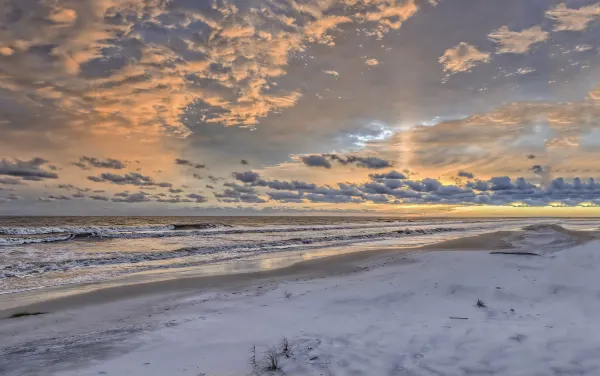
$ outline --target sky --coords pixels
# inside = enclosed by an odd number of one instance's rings
[[[433,216],[599,216],[600,212],[600,3],[583,0],[0,0],[0,215],[322,215],[327,214]]]

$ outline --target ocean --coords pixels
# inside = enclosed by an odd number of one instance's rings
[[[516,229],[536,223],[557,223],[579,229],[598,228],[598,220],[500,219],[407,219],[388,217],[287,217],[250,216],[246,217],[0,217],[0,294],[12,293],[68,285],[87,284],[111,280],[142,273],[188,271],[218,270],[229,273],[248,270],[237,266],[260,259],[261,263],[252,270],[259,270],[275,266],[264,260],[279,259],[281,265],[322,255],[324,249],[344,252],[376,247],[416,247],[444,240],[495,231]]]

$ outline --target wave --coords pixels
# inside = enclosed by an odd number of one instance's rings
[[[410,235],[422,235],[465,230],[463,228],[439,227],[428,229],[404,229],[370,234],[344,235],[330,235],[311,238],[297,238],[275,241],[240,243],[219,246],[203,247],[189,247],[163,252],[117,253],[109,253],[97,258],[83,258],[67,260],[49,261],[23,262],[7,265],[0,265],[0,279],[14,277],[22,277],[35,274],[60,271],[66,271],[77,268],[100,266],[111,266],[174,259],[200,255],[207,255],[217,253],[236,252],[247,256],[275,252],[280,252],[287,249],[300,250],[362,242],[395,238]]]
[[[160,237],[164,236],[169,232],[181,230],[198,229],[214,229],[228,226],[223,224],[215,223],[199,223],[197,224],[146,225],[136,226],[73,226],[51,227],[0,227],[0,246],[48,242],[65,241],[74,239],[97,238],[102,239],[107,238],[134,237]],[[181,235],[186,235],[186,232],[182,232]],[[136,236],[134,234],[146,234]]]
[[[6,246],[28,244],[40,243],[55,242],[66,241],[74,239],[77,236],[72,234],[66,233],[68,234],[59,234],[48,236],[41,236],[22,238],[24,237],[0,237],[0,246]]]
[[[72,226],[50,227],[0,227],[0,234],[7,235],[32,235],[55,234],[68,233],[72,234],[93,233],[100,233],[121,232],[128,231],[132,232],[139,231],[156,231],[174,229],[175,225],[144,225],[142,226]]]
[[[166,225],[144,226],[122,226],[110,227],[106,226],[92,227],[67,227],[17,228],[0,228],[0,234],[20,231],[21,236],[0,237],[0,246],[75,240],[135,239],[148,238],[164,238],[173,237],[248,234],[305,232],[312,231],[316,232],[330,230],[342,230],[401,227],[402,223],[387,224],[311,226],[300,226],[290,227],[286,226],[270,227],[245,227],[233,228],[227,225],[210,223],[203,223],[199,224]]]

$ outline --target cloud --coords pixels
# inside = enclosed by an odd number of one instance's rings
[[[222,185],[226,186],[224,187],[228,187],[239,193],[249,193],[253,194],[257,192],[254,188],[242,185],[239,185],[235,183],[226,183]]]
[[[0,202],[8,202],[13,201],[22,200],[22,197],[18,196],[15,194],[9,194],[8,196],[4,197],[0,197]]]
[[[175,163],[178,165],[183,165],[192,167],[198,169],[202,169],[206,167],[206,165],[202,164],[198,164],[188,160],[184,159],[179,159],[179,158],[175,160]]]
[[[331,163],[327,160],[326,156],[322,155],[310,155],[306,156],[302,156],[301,159],[304,164],[310,167],[322,167],[330,169],[332,167]]]
[[[245,183],[252,183],[256,181],[261,177],[258,173],[251,171],[247,171],[245,172],[235,172],[234,171],[233,176],[235,179]]]
[[[462,171],[462,170],[458,172],[458,176],[460,177],[469,178],[467,179],[472,179],[474,178],[474,174],[466,171]]]
[[[594,47],[588,44],[580,44],[582,45],[577,45],[574,50],[574,51],[579,52],[583,52],[588,51],[593,49]]]
[[[156,202],[163,203],[168,203],[172,204],[181,203],[187,203],[194,202],[194,200],[185,198],[182,198],[178,196],[172,196],[168,198],[161,198],[156,200]]]
[[[64,189],[70,191],[70,190],[74,190],[82,192],[87,192],[91,190],[88,188],[82,188],[75,186],[71,184],[58,184],[56,187],[60,189]]]
[[[42,166],[48,162],[47,160],[37,157],[30,160],[24,160],[15,159],[12,161],[5,159],[0,160],[0,175],[5,175],[19,177],[29,180],[57,179],[58,175],[56,173],[48,171],[42,169]]]
[[[380,169],[385,168],[392,167],[392,163],[388,161],[381,158],[375,157],[348,156],[345,157],[334,154],[328,154],[327,156],[331,159],[336,161],[344,165],[353,164],[359,167],[371,169]]]
[[[568,8],[565,3],[562,3],[547,11],[545,15],[556,22],[554,29],[556,31],[583,31],[587,28],[588,24],[600,16],[600,3],[587,6],[583,6],[579,8]]]
[[[93,167],[97,168],[118,169],[122,169],[126,167],[125,163],[117,159],[108,158],[106,159],[100,159],[93,157],[81,156],[79,162],[72,163],[82,169],[87,170]]]
[[[138,193],[132,194],[122,194],[124,193],[119,194],[120,198],[113,198],[112,201],[115,202],[134,203],[138,203],[150,201],[149,196],[141,192]]]
[[[104,196],[94,195],[88,197],[90,198],[90,199],[98,201],[109,201],[109,198]]]
[[[186,137],[192,134],[186,116],[198,110],[199,123],[214,123],[230,126],[252,126],[268,115],[294,106],[302,96],[300,87],[277,87],[278,80],[286,75],[290,58],[306,51],[312,44],[335,45],[335,35],[342,25],[359,25],[363,31],[380,36],[398,28],[418,11],[414,1],[379,0],[359,1],[351,0],[263,1],[256,3],[221,1],[208,3],[183,0],[83,0],[71,2],[35,1],[24,6],[22,0],[5,0],[2,5],[7,11],[0,13],[0,23],[5,26],[0,36],[0,69],[3,73],[1,86],[18,103],[31,109],[46,107],[66,128],[82,130],[82,124],[92,124],[85,130],[97,135],[109,133],[151,136],[164,134]]]
[[[301,156],[300,159],[304,164],[310,167],[317,167],[332,168],[330,161],[334,161],[343,165],[354,164],[359,167],[371,169],[379,169],[391,167],[392,163],[381,158],[369,156],[370,157],[350,155],[342,156],[335,154],[323,154],[321,155],[313,155]]]
[[[87,179],[93,182],[105,182],[105,180],[103,178],[94,176],[88,176]]]
[[[240,202],[251,203],[265,203],[266,201],[254,193],[244,193],[237,189],[226,189],[221,192],[213,192],[214,196],[220,201],[228,203]]]
[[[361,203],[364,201],[360,198],[354,198],[350,196],[329,194],[320,194],[310,193],[303,196],[309,201],[315,203]]]
[[[277,191],[273,192],[267,192],[267,194],[271,200],[274,200],[282,202],[292,202],[299,203],[303,202],[303,193],[289,192],[280,192]]]
[[[13,178],[0,178],[0,184],[11,185],[21,185],[23,184],[21,180]]]
[[[193,194],[188,194],[187,197],[194,200],[198,203],[202,203],[207,201],[207,198],[204,196],[192,193]]]
[[[509,30],[508,26],[502,26],[502,27],[493,32],[488,35],[488,38],[498,45],[496,53],[501,54],[509,53],[516,54],[524,54],[530,51],[532,45],[548,40],[549,33],[542,30],[540,26],[535,26],[518,32]]]
[[[161,182],[156,182],[152,177],[143,175],[139,173],[135,172],[131,172],[124,175],[109,173],[103,173],[97,177],[93,176],[89,176],[88,180],[95,182],[108,182],[119,185],[153,186],[169,188],[173,187],[171,183]]]
[[[46,202],[53,201],[61,201],[59,200],[67,201],[72,199],[71,197],[63,195],[50,195],[46,197],[40,197],[36,200],[40,201],[44,201]]]
[[[372,179],[389,179],[396,180],[407,179],[406,175],[400,172],[393,170],[393,171],[386,173],[377,174],[373,174],[369,175]]]
[[[532,67],[522,67],[524,68],[519,68],[516,73],[520,75],[523,75],[532,73],[536,71],[536,69]]]
[[[485,52],[479,51],[476,47],[465,42],[461,42],[455,47],[447,49],[443,55],[439,59],[439,63],[443,65],[443,70],[451,74],[470,70],[472,68],[481,63],[486,63],[490,61],[490,54]]]
[[[507,176],[498,176],[485,180],[470,181],[464,186],[445,184],[435,179],[428,178],[417,180],[375,178],[370,182],[358,184],[337,183],[338,187],[316,187],[310,190],[299,189],[297,190],[289,189],[285,192],[267,192],[269,199],[274,201],[300,203],[306,201],[314,203],[361,203],[368,202],[393,205],[407,204],[418,205],[451,205],[536,206],[560,205],[565,206],[600,206],[600,184],[593,179],[584,180],[576,178],[571,181],[561,178],[549,180],[547,184],[537,185],[522,178],[512,179]]]

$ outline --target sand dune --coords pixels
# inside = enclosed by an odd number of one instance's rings
[[[570,230],[555,224],[543,224],[527,226],[520,230],[510,231],[497,231],[469,237],[464,237],[441,242],[423,247],[423,249],[436,250],[521,250],[535,248],[543,248],[547,251],[553,249],[561,249],[567,246],[573,246],[586,243],[593,240],[600,238],[600,231],[582,231]]]

